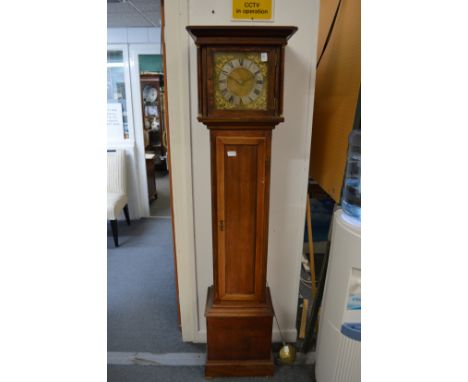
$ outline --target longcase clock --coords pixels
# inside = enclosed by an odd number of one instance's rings
[[[198,120],[205,124],[210,131],[211,149],[213,256],[213,285],[208,290],[205,316],[207,320],[207,360],[204,373],[207,377],[228,376],[263,376],[272,375],[274,370],[271,348],[273,309],[270,292],[266,285],[271,142],[272,131],[282,120],[284,59],[286,42],[298,28],[291,26],[266,27],[256,26],[188,26],[187,30],[193,38],[197,47],[198,85]]]

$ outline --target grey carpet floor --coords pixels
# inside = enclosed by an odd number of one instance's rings
[[[169,178],[169,174],[156,173],[156,189],[158,193],[158,198],[150,202],[150,215],[160,217],[171,217],[170,204],[170,197]]]
[[[127,226],[124,220],[119,222],[119,237],[120,247],[114,247],[111,231],[108,228],[108,286],[107,348],[109,352],[190,353],[205,353],[207,347],[203,344],[183,343],[178,325],[175,280],[172,247],[171,219],[150,218],[132,222],[131,226]],[[176,382],[205,381],[202,366],[185,366],[181,367],[159,366],[108,365],[108,382],[146,382],[161,381]],[[278,381],[313,382],[313,366],[277,367],[274,378],[226,378],[213,380],[227,382]]]
[[[161,381],[168,382],[205,382],[203,367],[191,367],[187,366],[183,367],[144,366],[122,366],[108,366],[108,382],[157,382]],[[248,382],[275,381],[314,382],[314,366],[284,366],[280,367],[276,367],[274,377],[268,377],[229,378],[212,378],[207,381],[234,382]]]
[[[170,219],[151,219],[134,220],[129,227],[124,221],[119,221],[119,248],[114,248],[111,232],[108,228],[108,275],[107,279],[108,303],[107,323],[108,351],[165,353],[170,352],[205,352],[205,345],[199,344],[183,343],[178,325],[174,266],[172,250],[172,228]]]

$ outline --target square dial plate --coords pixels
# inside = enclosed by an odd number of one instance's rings
[[[268,72],[268,53],[264,52],[246,51],[241,52],[214,52],[214,71],[213,75],[215,108],[218,110],[258,110],[262,111],[267,110]]]

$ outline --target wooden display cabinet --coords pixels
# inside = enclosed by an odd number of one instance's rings
[[[163,105],[163,95],[161,83],[161,76],[158,74],[142,74],[140,77],[140,86],[142,105],[143,126],[144,130],[145,151],[156,153],[155,165],[165,168],[165,163],[161,165],[162,159],[166,154],[166,148],[164,142],[165,135],[164,128]]]
[[[156,187],[155,164],[155,160],[156,154],[152,153],[146,153],[145,155],[146,171],[147,179],[148,195],[150,202],[155,199],[157,199],[158,195]]]

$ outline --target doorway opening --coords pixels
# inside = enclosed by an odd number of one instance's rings
[[[165,101],[165,85],[163,67],[163,60],[161,54],[138,54],[139,80],[139,85],[141,105],[141,126],[143,135],[144,155],[146,170],[146,178],[148,198],[148,206],[149,216],[154,217],[167,218],[171,218],[170,201],[169,173],[168,156],[168,150]]]
[[[157,2],[151,2],[152,11],[147,12],[140,25],[136,26],[138,13],[133,12],[134,3],[121,2],[116,3],[108,2],[108,52],[119,52],[108,55],[108,103],[115,109],[119,109],[122,121],[113,120],[112,130],[108,121],[108,151],[125,150],[128,191],[128,202],[131,218],[130,226],[123,220],[118,220],[119,246],[114,246],[110,229],[108,229],[108,247],[107,251],[108,267],[107,279],[108,301],[108,352],[113,354],[134,353],[163,353],[187,350],[181,336],[176,259],[175,255],[171,197],[168,124],[161,21],[162,11]],[[154,24],[148,25],[146,18],[151,19]],[[160,15],[153,19],[153,14]]]

